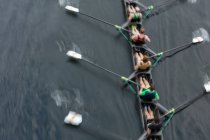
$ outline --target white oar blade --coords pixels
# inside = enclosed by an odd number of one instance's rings
[[[64,7],[66,8],[64,9],[74,12],[79,13],[79,9],[68,5]]]
[[[210,92],[210,81],[206,82],[204,85],[204,89],[205,87],[206,92]]]
[[[78,113],[71,111],[70,111],[68,115],[65,117],[64,122],[64,123],[69,124],[76,126],[80,125],[82,122],[82,115],[78,114]]]
[[[195,37],[194,39],[193,37],[192,43],[199,43],[204,41],[205,40],[201,37]]]
[[[68,56],[75,59],[82,59],[82,55],[76,52],[72,51],[69,51],[65,54]]]

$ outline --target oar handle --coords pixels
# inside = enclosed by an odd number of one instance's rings
[[[126,77],[122,76],[121,79],[125,81],[127,81],[134,84],[138,86],[141,86],[139,84],[131,80],[130,80]]]
[[[173,108],[170,110],[165,114],[160,117],[160,119],[161,119],[169,115],[170,114],[175,112],[176,111],[175,108]]]
[[[163,55],[163,52],[161,52],[159,53],[151,56],[148,58],[152,58]]]

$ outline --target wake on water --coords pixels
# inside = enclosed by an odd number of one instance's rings
[[[74,7],[79,8],[79,0],[58,0],[58,2],[61,7],[65,7],[66,5],[70,5]]]
[[[208,31],[203,28],[200,28],[196,30],[191,34],[193,34],[193,38],[196,37],[197,37],[201,36],[204,40],[206,42],[210,42],[209,33],[207,32]]]
[[[192,3],[193,4],[197,3],[197,0],[188,0],[188,3]]]
[[[84,105],[83,98],[81,96],[80,90],[78,89],[73,89],[69,91],[64,89],[63,90],[59,89],[55,89],[51,94],[51,98],[55,101],[55,104],[59,107],[66,106],[64,107],[69,109],[78,111],[82,110],[84,109],[82,109]]]

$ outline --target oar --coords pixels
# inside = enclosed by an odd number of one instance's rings
[[[120,75],[114,72],[99,65],[89,60],[84,58],[83,56],[82,58],[82,55],[74,51],[71,50],[67,52],[67,56],[69,56],[71,58],[78,60],[82,60],[94,66],[103,70],[116,76],[120,78],[125,81],[128,81],[134,84],[139,86],[139,84],[131,80],[130,80],[126,77]]]
[[[165,117],[172,113],[176,114],[182,111],[188,107],[201,98],[209,93],[210,93],[210,81],[204,84],[204,86],[205,90],[202,94],[198,95],[191,99],[176,107],[177,108],[172,108],[169,112],[161,116],[160,119]]]
[[[166,54],[167,53],[171,52],[176,50],[185,48],[186,46],[193,45],[203,42],[205,40],[201,37],[196,37],[191,40],[193,41],[180,46],[167,50],[154,55],[148,58],[151,58]]]
[[[149,6],[145,9],[140,12],[145,12],[146,11],[155,9],[166,6],[171,3],[176,1],[178,0],[167,0],[164,2],[160,3],[156,5],[151,5]]]
[[[147,132],[146,131],[137,139],[140,140],[145,140],[147,137]]]
[[[191,99],[176,107],[177,108],[172,108],[169,112],[161,116],[160,119],[161,119],[171,114],[172,113],[173,113],[171,117],[170,119],[173,117],[173,115],[174,115],[182,111],[188,107],[201,98],[209,93],[210,93],[210,81],[209,81],[205,83],[204,86],[205,90],[202,94],[198,95]],[[147,138],[147,134],[145,131],[138,140],[144,140]],[[170,120],[168,122],[169,123]]]
[[[143,4],[140,2],[136,0],[132,1],[133,0],[127,0],[127,3],[130,4],[135,4],[141,8],[143,8],[145,11],[148,7]],[[123,0],[123,1],[124,1],[125,0]]]
[[[87,14],[80,11],[79,10],[78,8],[68,5],[64,7],[66,8],[65,9],[72,12],[77,13],[78,13],[85,16],[90,18],[101,22],[114,27],[117,29],[121,29],[128,32],[132,32],[126,29],[121,27],[121,26],[111,23],[99,18],[97,18]]]

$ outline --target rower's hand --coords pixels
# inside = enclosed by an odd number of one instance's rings
[[[153,10],[155,8],[153,7],[155,6],[151,5],[149,6],[148,6],[146,10]]]
[[[121,30],[123,28],[121,26],[117,25],[115,25],[115,27],[117,30]]]

